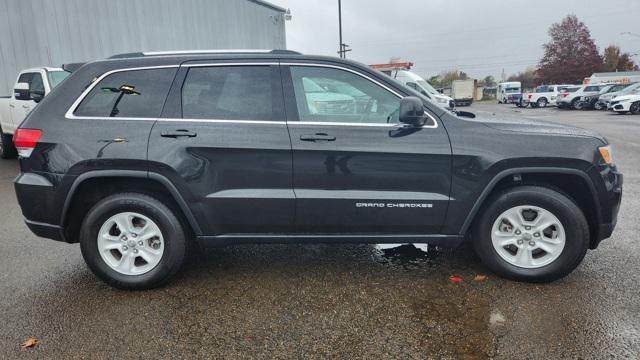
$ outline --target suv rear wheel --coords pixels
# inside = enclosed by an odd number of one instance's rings
[[[81,251],[86,263],[95,274],[110,285],[123,289],[145,289],[160,286],[179,270],[184,260],[186,249],[186,236],[181,222],[171,209],[155,198],[137,193],[123,193],[110,196],[98,202],[88,213],[83,222],[80,234]]]
[[[535,282],[548,282],[564,277],[576,268],[585,256],[589,243],[589,231],[587,222],[580,208],[567,196],[547,188],[535,186],[523,186],[506,190],[493,197],[481,215],[474,229],[474,246],[478,255],[486,266],[499,275],[516,280]]]
[[[4,133],[0,128],[0,158],[6,159],[13,158],[17,156],[17,150],[13,144],[11,135]]]

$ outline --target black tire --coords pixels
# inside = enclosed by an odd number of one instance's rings
[[[183,225],[173,211],[160,201],[150,196],[138,193],[118,193],[110,196],[100,201],[91,208],[84,219],[80,233],[81,252],[85,261],[94,274],[110,285],[120,289],[149,289],[163,285],[180,269],[184,261],[187,248],[187,240]],[[97,241],[100,228],[111,216],[122,212],[135,212],[147,217],[157,224],[164,239],[164,251],[158,264],[147,272],[140,275],[126,275],[116,271],[109,266],[99,254]]]
[[[473,233],[474,245],[476,252],[484,264],[495,273],[506,278],[520,281],[533,282],[549,282],[562,278],[574,270],[582,261],[589,246],[589,226],[583,213],[573,200],[559,192],[541,186],[521,186],[508,189],[498,193],[490,198],[474,225]],[[566,239],[565,245],[558,258],[544,266],[536,268],[527,268],[519,267],[508,262],[501,257],[493,246],[491,235],[493,225],[496,220],[504,211],[520,205],[530,205],[542,208],[550,212],[558,218],[565,230]]]
[[[547,99],[545,98],[540,98],[539,100],[538,98],[537,105],[538,107],[543,108],[547,107],[548,103]]]
[[[5,159],[9,159],[17,157],[17,151],[14,145],[12,139],[12,135],[6,134],[0,128],[0,158]]]
[[[532,108],[538,108],[539,106],[537,102],[531,102],[530,105]]]
[[[604,110],[606,109],[601,102],[596,102],[594,105],[594,109],[600,111],[600,110]]]
[[[640,101],[636,101],[638,102],[634,102],[630,107],[630,112],[635,115],[636,115],[640,114]]]
[[[577,106],[577,105],[579,102],[579,98],[575,98],[577,99],[572,100],[570,106],[571,109],[578,109]]]

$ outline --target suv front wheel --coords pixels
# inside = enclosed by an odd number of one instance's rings
[[[576,268],[585,256],[589,243],[589,231],[586,219],[579,207],[568,197],[556,191],[544,187],[534,186],[522,186],[505,190],[492,198],[476,223],[474,231],[474,245],[478,255],[486,266],[499,275],[516,280],[534,282],[548,282],[564,277]]]
[[[100,278],[111,285],[123,289],[145,289],[160,286],[179,270],[184,260],[186,248],[186,237],[182,224],[172,210],[155,198],[140,193],[122,193],[110,196],[100,201],[91,208],[83,222],[80,235],[80,242],[82,254],[90,269]]]

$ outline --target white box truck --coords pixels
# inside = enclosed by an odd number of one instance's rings
[[[452,93],[451,96],[454,100],[456,106],[470,106],[472,103],[474,98],[476,86],[476,80],[472,79],[466,80],[453,80],[451,88]]]

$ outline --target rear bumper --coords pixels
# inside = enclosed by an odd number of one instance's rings
[[[63,229],[59,224],[59,211],[56,202],[56,188],[48,178],[42,175],[34,173],[22,173],[14,180],[14,185],[17,199],[22,211],[27,227],[36,235],[42,237],[65,242]]]

